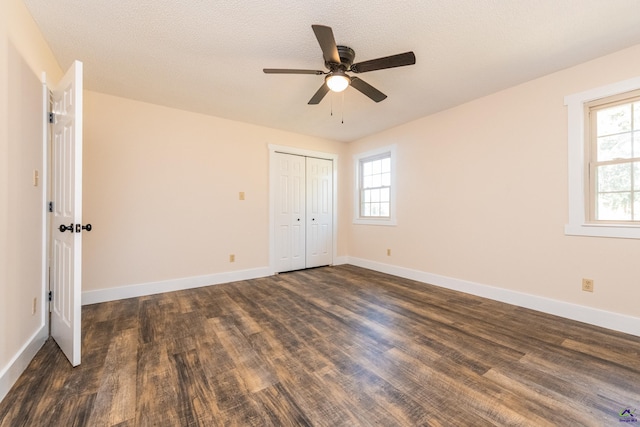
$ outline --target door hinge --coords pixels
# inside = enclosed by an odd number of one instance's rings
[[[48,298],[48,299],[51,303],[52,299],[52,291],[49,291]]]
[[[49,112],[48,115],[48,121],[50,124],[54,124],[55,122],[55,113],[51,112]]]
[[[48,204],[48,212],[51,212],[49,213],[53,212],[53,203],[51,200]]]

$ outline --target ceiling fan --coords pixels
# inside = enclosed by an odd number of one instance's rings
[[[413,52],[408,52],[353,64],[355,56],[354,50],[348,47],[336,45],[332,29],[328,26],[318,25],[311,25],[323,53],[325,67],[330,71],[291,69],[280,69],[264,68],[263,72],[269,74],[304,74],[325,75],[325,81],[308,103],[312,105],[318,104],[329,91],[340,92],[351,86],[376,102],[384,100],[387,96],[358,77],[351,77],[345,72],[360,73],[415,64],[415,56]]]

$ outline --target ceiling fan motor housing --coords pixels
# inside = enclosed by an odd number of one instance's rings
[[[341,63],[342,64],[335,64],[332,68],[332,63],[324,63],[332,71],[337,68],[339,69],[348,70],[351,66],[355,57],[355,51],[349,47],[343,46],[338,45],[337,48]]]

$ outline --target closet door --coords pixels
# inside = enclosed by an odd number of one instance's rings
[[[306,161],[306,216],[307,220],[306,241],[306,268],[328,265],[332,264],[333,232],[333,161],[308,157]]]
[[[279,153],[275,153],[277,176],[277,186],[275,204],[275,224],[276,268],[277,272],[296,270],[305,268],[306,264],[305,249],[305,209],[306,205],[305,194],[305,157]]]

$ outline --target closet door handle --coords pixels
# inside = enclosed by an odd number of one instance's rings
[[[72,234],[74,231],[74,224],[72,223],[68,226],[61,224],[59,227],[59,231],[61,232],[70,231]]]
[[[92,225],[90,224],[85,225],[77,224],[76,225],[76,233],[80,233],[83,230],[87,230],[85,231],[90,232],[92,229]]]

